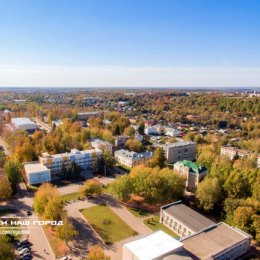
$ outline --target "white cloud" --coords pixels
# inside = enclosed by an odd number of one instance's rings
[[[217,68],[200,68],[148,67],[107,66],[92,66],[80,67],[58,66],[0,66],[0,86],[32,86],[75,87],[162,87],[220,87],[243,86],[248,86],[253,87],[260,86],[260,68],[237,68],[233,67]]]

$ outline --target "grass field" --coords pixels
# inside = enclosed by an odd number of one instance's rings
[[[151,214],[147,211],[141,210],[142,209],[132,208],[126,208],[136,217],[137,217],[141,218],[149,216]]]
[[[67,194],[61,196],[62,202],[67,202],[78,199],[79,198],[83,198],[83,196],[78,192],[75,192]]]
[[[179,236],[168,228],[159,222],[159,216],[155,216],[144,220],[144,224],[153,231],[156,231],[161,230],[168,234],[177,239],[179,239]]]
[[[138,234],[130,227],[117,215],[107,206],[99,205],[95,206],[89,208],[80,210],[83,215],[88,222],[104,241],[107,244],[112,244],[123,239],[133,236]]]

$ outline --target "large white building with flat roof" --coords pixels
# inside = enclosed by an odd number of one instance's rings
[[[28,118],[24,118],[20,117],[18,118],[12,118],[10,124],[12,126],[14,130],[25,130],[31,133],[31,132],[35,132],[33,131],[37,130],[37,127],[35,123]]]
[[[29,163],[24,165],[24,171],[27,178],[28,184],[32,185],[51,181],[51,171],[45,166],[39,163]]]
[[[140,237],[123,245],[123,251],[122,260],[160,260],[164,257],[175,252],[181,251],[183,248],[183,244],[169,235],[164,232],[160,230],[146,236]]]

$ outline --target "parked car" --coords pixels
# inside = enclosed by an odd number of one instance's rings
[[[17,245],[15,246],[20,247],[25,244],[28,244],[28,239],[22,239],[24,240],[20,240],[17,244]]]
[[[25,248],[23,249],[19,251],[18,251],[21,256],[28,252],[30,252],[30,249],[29,248]]]
[[[22,260],[24,260],[24,258],[30,258],[31,257],[31,253],[29,252],[26,253],[21,256]]]
[[[18,251],[20,251],[25,248],[29,248],[29,247],[28,243],[21,245],[18,249]]]

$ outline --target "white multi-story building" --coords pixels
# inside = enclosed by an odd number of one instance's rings
[[[181,134],[181,133],[182,132],[177,129],[169,127],[165,127],[164,130],[166,136],[176,137],[177,136]]]
[[[158,124],[156,125],[151,125],[153,126],[149,125],[145,126],[144,134],[145,133],[147,135],[159,135],[163,133],[164,129],[164,127],[162,125]]]
[[[95,161],[97,157],[102,156],[102,150],[98,149],[79,151],[76,149],[72,149],[70,153],[66,153],[50,155],[49,153],[43,153],[39,158],[39,162],[28,163],[24,165],[24,170],[29,184],[37,184],[45,182],[50,181],[56,178],[62,171],[63,166],[66,167],[73,161],[80,166],[82,170],[91,170]]]
[[[114,155],[117,162],[119,163],[127,166],[130,167],[144,163],[150,159],[152,158],[153,154],[152,152],[148,152],[136,153],[137,152],[122,149],[121,150],[115,151]]]
[[[102,155],[102,150],[98,149],[85,150],[81,151],[80,151],[76,149],[72,149],[70,153],[66,153],[50,155],[49,153],[42,153],[42,156],[39,156],[39,161],[41,164],[46,166],[51,172],[51,174],[57,174],[61,172],[63,165],[67,166],[73,161],[78,165],[84,170],[91,169],[93,165],[93,164],[97,157]]]
[[[29,163],[24,165],[24,171],[27,178],[28,182],[29,185],[33,185],[45,182],[47,182],[51,181],[51,174],[50,169],[49,169],[45,166],[37,162],[35,163]]]
[[[169,164],[170,163],[174,163],[178,161],[185,160],[194,161],[196,158],[196,154],[197,146],[195,142],[187,141],[179,141],[181,142],[170,143],[163,145],[162,148],[164,149],[166,158]]]
[[[91,141],[91,144],[93,148],[102,150],[106,150],[110,152],[112,155],[113,149],[113,148],[112,144],[106,141],[104,141],[99,139],[95,139]]]

